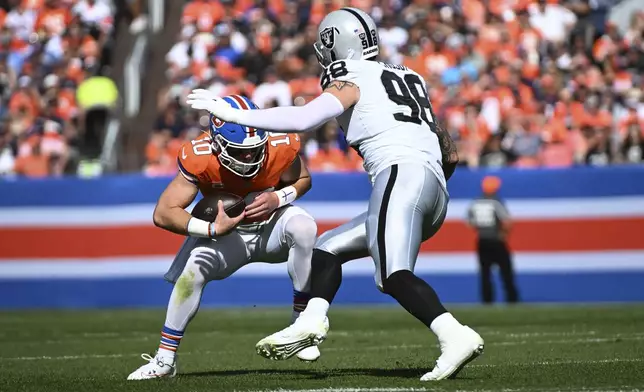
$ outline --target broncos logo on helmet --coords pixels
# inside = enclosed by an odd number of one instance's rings
[[[266,155],[266,144],[269,136],[266,131],[237,124],[225,122],[211,115],[210,120],[210,133],[213,151],[218,158],[220,164],[241,177],[253,177],[260,171]],[[244,110],[253,110],[259,108],[249,98],[237,95],[231,95],[222,98],[234,108]]]

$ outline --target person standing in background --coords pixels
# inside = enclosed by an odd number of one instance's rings
[[[492,303],[494,296],[491,275],[491,270],[494,265],[499,266],[508,304],[518,302],[518,292],[516,287],[510,251],[507,245],[507,238],[511,225],[509,212],[497,195],[502,180],[495,176],[486,176],[482,182],[483,196],[473,201],[468,210],[468,224],[476,229],[478,238],[477,249],[480,267],[482,299],[485,304]]]

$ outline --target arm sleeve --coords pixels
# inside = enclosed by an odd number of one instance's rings
[[[247,110],[239,111],[239,123],[248,126],[273,131],[287,133],[298,133],[316,129],[328,121],[338,116],[344,112],[344,108],[341,102],[334,96],[328,93],[324,93],[319,96],[304,106],[278,107],[260,110]]]

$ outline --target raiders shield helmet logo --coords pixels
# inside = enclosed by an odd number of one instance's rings
[[[338,29],[334,27],[327,27],[320,32],[320,39],[323,45],[328,49],[333,49],[333,48],[335,44],[335,35],[337,31],[339,33]]]

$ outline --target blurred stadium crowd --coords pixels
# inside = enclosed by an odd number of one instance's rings
[[[619,0],[285,0],[194,0],[187,3],[182,16],[182,28],[166,57],[168,82],[158,98],[158,118],[145,149],[148,164],[142,169],[151,176],[176,173],[176,154],[182,142],[196,137],[207,125],[207,117],[184,107],[185,96],[195,87],[207,88],[220,95],[245,94],[261,107],[304,104],[319,93],[319,69],[311,43],[316,39],[316,27],[327,12],[349,5],[368,11],[378,23],[383,59],[408,66],[426,77],[434,110],[441,125],[448,128],[459,144],[461,164],[471,167],[559,167],[644,162],[644,12],[634,12],[622,30],[608,20],[609,9]],[[0,172],[32,176],[58,175],[68,170],[82,127],[83,111],[76,106],[76,88],[85,76],[92,74],[111,28],[113,8],[109,0],[13,0],[0,13]],[[361,160],[346,144],[334,121],[304,138],[302,152],[313,171],[361,171]],[[142,16],[133,23],[146,23]]]

